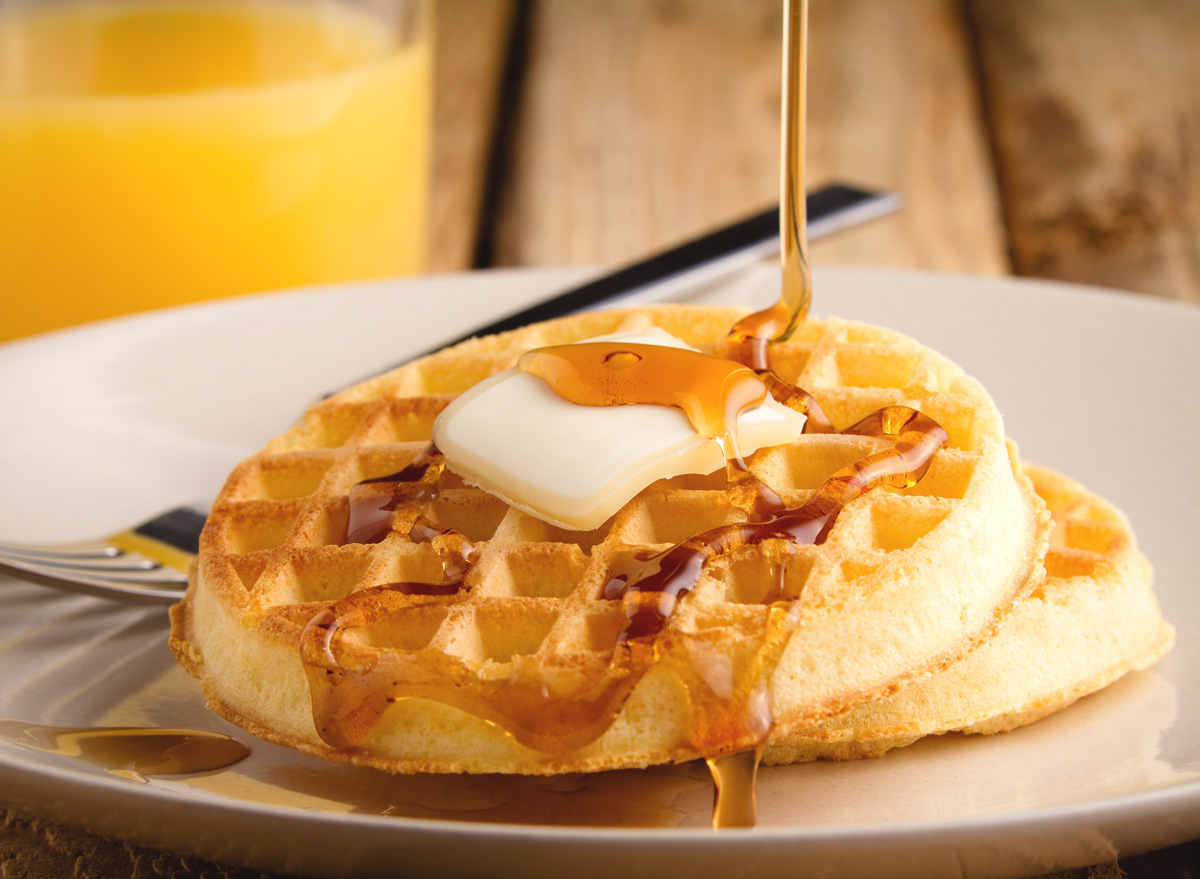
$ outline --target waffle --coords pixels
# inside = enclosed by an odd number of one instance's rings
[[[767,764],[874,757],[927,736],[954,731],[991,735],[1021,727],[1062,709],[1133,671],[1147,668],[1172,647],[1174,629],[1163,620],[1152,587],[1152,568],[1139,550],[1128,520],[1117,508],[1070,479],[1049,469],[1024,466],[1054,518],[1044,584],[1010,614],[997,636],[944,671],[881,700],[858,706],[839,718],[782,736],[765,749],[763,760]]]
[[[394,532],[378,544],[345,544],[349,490],[359,482],[399,471],[423,452],[436,416],[461,390],[514,363],[525,350],[657,325],[698,348],[714,350],[739,312],[733,309],[669,306],[579,315],[461,344],[345,391],[311,409],[297,426],[234,469],[211,511],[187,597],[173,610],[171,646],[186,669],[200,679],[212,709],[258,736],[321,756],[401,772],[554,773],[640,766],[736,752],[761,742],[768,722],[778,735],[833,717],[957,660],[992,635],[1010,607],[1041,582],[1050,519],[1005,441],[1001,418],[983,388],[946,359],[898,333],[838,320],[807,320],[790,340],[772,347],[772,366],[784,379],[810,391],[834,425],[844,427],[883,407],[909,405],[941,423],[949,437],[918,484],[904,491],[879,488],[847,504],[823,543],[797,546],[775,539],[712,560],[654,642],[652,659],[634,670],[616,664],[618,636],[627,620],[621,603],[601,597],[614,565],[640,551],[661,551],[706,529],[745,519],[724,488],[724,473],[662,481],[644,490],[595,532],[563,530],[519,511],[443,471],[425,514],[453,535],[421,543]],[[832,473],[895,444],[891,438],[807,433],[792,445],[762,450],[749,459],[750,469],[792,507],[802,505]],[[387,584],[439,582],[449,540],[461,533],[478,554],[462,589],[448,595],[410,594]],[[590,721],[578,715],[616,680],[627,692]],[[313,620],[323,620],[328,641],[312,644]]]

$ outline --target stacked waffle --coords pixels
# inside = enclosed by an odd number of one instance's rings
[[[899,334],[849,322],[808,320],[792,338],[771,348],[772,367],[782,379],[810,393],[836,428],[845,428],[885,407],[910,407],[934,419],[948,434],[922,478],[908,489],[875,488],[847,504],[823,539],[809,545],[774,538],[713,557],[638,662],[626,662],[627,609],[605,589],[624,560],[661,552],[699,533],[747,519],[719,474],[677,477],[650,485],[595,531],[576,532],[549,524],[465,483],[449,468],[428,470],[419,514],[437,533],[414,540],[411,510],[396,508],[397,526],[376,543],[347,542],[352,488],[402,470],[426,451],[436,418],[455,396],[535,348],[658,326],[694,347],[715,352],[738,312],[718,308],[664,307],[588,314],[465,343],[360,385],[312,408],[301,423],[234,470],[212,510],[188,596],[173,612],[172,649],[204,688],[214,710],[262,737],[326,757],[395,771],[550,773],[628,767],[733,753],[770,737],[769,762],[866,755],[948,728],[995,731],[1032,720],[1156,657],[1170,644],[1131,534],[1121,515],[1076,485],[1039,470],[1032,482],[1004,436],[1002,420],[984,389],[948,360]],[[895,445],[893,437],[809,432],[790,444],[756,452],[748,467],[792,509],[804,504],[832,474]],[[447,557],[458,558],[465,577],[446,589]],[[1117,623],[1122,635],[1098,644],[1086,634]]]

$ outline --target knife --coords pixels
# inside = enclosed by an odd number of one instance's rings
[[[536,304],[454,338],[372,375],[377,375],[471,338],[505,332],[530,324],[628,300],[655,301],[671,298],[710,284],[780,251],[779,212],[777,205],[725,227],[707,233],[644,260],[620,268]],[[808,237],[813,240],[891,213],[901,208],[902,200],[898,194],[869,190],[844,184],[831,184],[806,195]]]

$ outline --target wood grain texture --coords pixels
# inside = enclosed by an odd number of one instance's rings
[[[472,268],[480,226],[483,200],[499,110],[504,68],[507,60],[516,0],[438,0],[436,7],[437,23],[430,223],[427,269],[432,272],[457,271]]]
[[[1200,5],[1192,0],[1010,0],[1004,3],[969,0],[977,31],[1016,269],[1023,274],[1093,283],[1200,302],[1200,23]]]
[[[905,209],[896,218],[814,245],[813,262],[905,267],[987,274],[1005,274],[1009,269],[997,190],[965,22],[960,5],[952,0],[812,0],[810,36],[811,71],[809,86],[809,178],[814,182],[838,178],[897,191],[905,197]]]
[[[497,263],[518,265],[617,263],[776,201],[779,187],[780,5],[777,0],[543,0],[535,5],[527,74],[497,230]],[[833,178],[903,190],[909,203],[902,215],[814,249],[814,260],[994,273],[1007,270],[994,185],[962,17],[953,0],[812,0],[808,181],[816,184]]]
[[[86,832],[45,820],[24,810],[0,808],[0,876],[4,879],[155,879],[286,879],[254,870],[233,868],[192,858],[158,852],[150,849],[103,838]]]
[[[666,3],[661,0],[545,0],[534,5],[527,72],[497,232],[497,263],[523,265],[610,263],[625,260],[705,227],[761,208],[778,197],[777,153],[780,37],[777,2],[752,0],[743,4],[705,0]]]

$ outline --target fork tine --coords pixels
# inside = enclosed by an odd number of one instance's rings
[[[165,567],[160,562],[148,558],[132,555],[118,549],[111,553],[72,553],[49,551],[28,551],[24,549],[10,549],[0,545],[0,558],[10,558],[31,563],[72,569],[106,571],[127,571],[150,570]]]
[[[159,602],[173,602],[182,597],[187,581],[186,571],[195,560],[199,536],[207,515],[201,506],[188,506],[166,511],[130,529],[105,539],[58,545],[40,545],[0,540],[0,573],[62,589],[102,596]]]
[[[60,589],[108,598],[119,596],[130,600],[161,604],[171,604],[177,602],[184,595],[184,584],[180,582],[155,583],[154,581],[132,582],[128,580],[112,579],[74,573],[67,577],[56,574],[54,569],[21,563],[17,561],[0,558],[0,573]]]
[[[107,569],[99,567],[90,568],[67,564],[62,565],[0,556],[0,563],[20,570],[40,573],[48,577],[56,577],[63,580],[77,578],[89,579],[99,582],[124,582],[136,584],[187,584],[187,575],[175,569],[158,565],[148,568],[125,568]]]
[[[114,558],[125,554],[123,550],[111,545],[97,543],[93,546],[77,546],[65,547],[0,542],[0,556],[14,556],[48,558],[54,559],[63,558],[89,559],[96,558]]]

